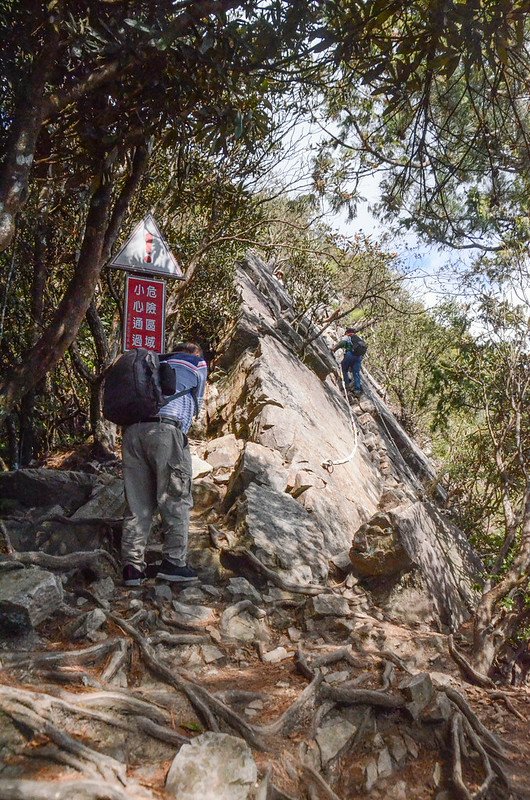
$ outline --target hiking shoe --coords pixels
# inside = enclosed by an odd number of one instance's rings
[[[144,581],[146,577],[145,572],[141,570],[130,564],[126,564],[123,570],[123,582],[125,586],[140,586]]]
[[[158,579],[166,580],[172,582],[188,582],[198,580],[198,573],[189,567],[187,566],[177,566],[165,558],[160,565],[156,577]]]

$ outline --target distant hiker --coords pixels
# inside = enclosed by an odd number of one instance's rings
[[[344,349],[344,354],[341,365],[345,385],[348,389],[353,382],[354,395],[360,396],[362,392],[361,367],[363,358],[368,349],[366,343],[355,333],[355,329],[351,328],[347,328],[343,337],[332,350],[334,352],[339,349]],[[349,375],[350,371],[352,375],[352,381]]]
[[[194,414],[198,412],[204,396],[207,368],[200,346],[193,343],[181,343],[172,354],[161,356],[160,360],[172,367],[176,374],[177,391],[189,390],[160,408],[156,416],[128,425],[124,431],[122,447],[125,493],[131,516],[124,523],[121,547],[124,585],[140,586],[146,576],[145,551],[155,510],[159,511],[163,525],[163,560],[156,573],[157,578],[173,582],[187,582],[197,578],[197,573],[186,565],[190,511],[192,507],[192,466],[187,436]]]

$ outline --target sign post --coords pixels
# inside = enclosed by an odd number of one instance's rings
[[[140,277],[136,275],[127,275],[126,283],[123,349],[128,350],[141,347],[159,353],[163,353],[165,336],[165,281],[150,277]],[[130,273],[138,273],[183,280],[183,273],[152,215],[148,214],[141,222],[136,225],[132,233],[120,250],[109,263],[109,267],[124,270]]]

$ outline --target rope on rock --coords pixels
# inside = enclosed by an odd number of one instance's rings
[[[335,460],[328,459],[320,464],[330,473],[332,473],[334,467],[340,465],[348,463],[355,457],[359,442],[358,430],[347,389],[342,371],[341,369],[341,380],[343,391],[348,407],[351,428],[354,441],[353,448],[350,454],[343,459]]]

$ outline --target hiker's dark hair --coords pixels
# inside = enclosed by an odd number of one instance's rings
[[[355,333],[355,329],[350,327],[349,327],[345,329],[345,332],[346,334],[351,333]]]
[[[198,356],[202,356],[203,352],[202,348],[198,344],[191,342],[181,342],[176,345],[173,352],[182,352]]]

